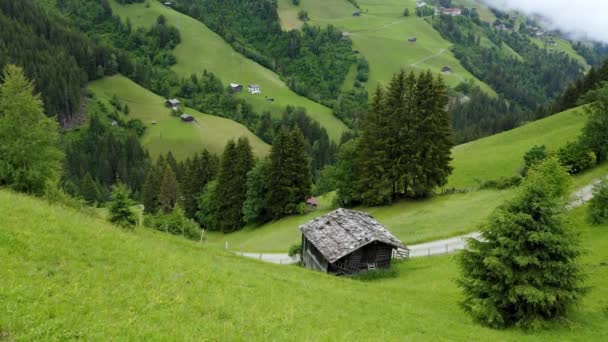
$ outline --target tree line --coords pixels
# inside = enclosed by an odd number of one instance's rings
[[[187,218],[195,221],[202,227],[210,231],[233,232],[242,228],[247,224],[259,224],[293,214],[302,213],[305,209],[305,202],[311,193],[312,181],[310,158],[306,150],[306,142],[300,129],[283,127],[274,140],[270,154],[267,158],[256,160],[253,155],[249,141],[245,138],[229,141],[220,159],[206,151],[179,164],[170,153],[158,158],[155,165],[148,170],[142,194],[145,211],[151,218],[152,222],[159,221],[159,217],[170,214],[179,207]]]

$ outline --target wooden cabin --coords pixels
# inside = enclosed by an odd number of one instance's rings
[[[399,253],[407,257],[407,248],[382,225],[370,215],[363,212],[345,209],[339,209],[298,227],[302,233],[302,263],[307,268],[336,275],[353,274],[365,271],[386,268],[390,268],[393,257]]]
[[[177,99],[169,99],[167,100],[166,101],[166,105],[167,107],[175,109],[179,107],[180,103],[181,102]]]
[[[229,85],[232,92],[236,93],[237,92],[241,92],[243,88],[243,86],[239,84],[235,83],[230,83],[230,85]]]
[[[181,114],[183,115],[180,115],[181,120],[184,122],[192,122],[194,121],[194,117],[190,116],[192,115],[185,114]]]

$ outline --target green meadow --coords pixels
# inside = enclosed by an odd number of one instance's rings
[[[437,74],[441,74],[448,85],[454,86],[471,78],[487,93],[495,95],[494,91],[486,84],[478,80],[463,67],[450,50],[451,44],[442,38],[429,22],[415,16],[415,0],[389,0],[384,1],[366,0],[357,1],[361,8],[361,16],[357,17],[352,15],[357,9],[346,0],[340,1],[307,0],[301,2],[300,7],[309,13],[311,24],[327,25],[331,24],[348,33],[355,47],[370,63],[370,73],[367,85],[368,89],[373,89],[379,84],[387,85],[393,74],[401,69],[418,71],[430,70]],[[291,14],[298,11],[290,0],[279,0],[279,13],[284,23],[292,23]],[[453,69],[453,74],[442,74],[441,69],[447,65]],[[402,16],[406,7],[410,9],[412,15],[408,17]],[[408,37],[416,37],[418,42],[412,43],[408,42]],[[286,29],[291,28],[287,24]]]
[[[228,140],[237,139],[243,136],[248,138],[255,154],[259,156],[264,156],[270,151],[270,146],[252,133],[244,126],[231,120],[211,115],[201,113],[190,108],[185,108],[185,112],[195,117],[197,123],[184,123],[177,117],[171,116],[171,110],[165,106],[165,99],[149,91],[123,76],[113,76],[96,81],[89,84],[89,90],[93,92],[97,98],[107,103],[116,94],[121,101],[130,107],[130,115],[124,119],[135,118],[143,121],[147,129],[142,141],[143,146],[148,149],[153,157],[166,153],[170,151],[180,160],[206,149],[213,153],[221,154]]]
[[[465,144],[457,146],[453,149],[453,163],[454,171],[448,182],[448,187],[463,188],[472,188],[478,186],[480,181],[484,181],[507,177],[515,176],[518,172],[523,163],[523,155],[535,145],[544,145],[551,151],[555,151],[567,143],[576,140],[586,121],[583,109],[579,107],[539,120],[524,125],[515,129],[484,138]]]
[[[572,219],[574,226],[580,232],[585,252],[581,262],[588,276],[586,281],[589,291],[580,305],[572,309],[568,320],[536,332],[527,332],[519,329],[493,330],[474,323],[458,306],[463,295],[455,284],[459,269],[453,256],[415,259],[396,264],[397,277],[367,282],[325,275],[293,266],[274,265],[239,257],[210,246],[142,228],[125,232],[101,220],[35,199],[2,190],[0,194],[0,214],[3,218],[0,235],[0,335],[5,340],[65,341],[70,340],[103,341],[117,340],[184,341],[219,340],[380,341],[602,341],[608,337],[608,287],[608,226],[588,226],[584,220],[585,208],[575,210]]]
[[[327,129],[329,135],[333,140],[338,141],[343,133],[349,129],[339,119],[334,116],[331,109],[292,92],[281,79],[278,75],[236,52],[219,36],[202,23],[167,7],[157,1],[149,1],[140,4],[122,5],[113,0],[111,2],[113,11],[123,19],[128,18],[134,27],[149,27],[154,24],[158,16],[163,15],[171,25],[176,26],[180,31],[182,43],[177,46],[174,52],[178,62],[173,68],[180,76],[187,77],[194,73],[200,74],[205,70],[211,71],[221,79],[225,84],[236,83],[244,85],[245,89],[240,95],[253,105],[258,112],[269,111],[278,116],[287,105],[300,106],[306,108],[309,116],[317,121]],[[257,84],[261,85],[262,95],[252,95],[246,92],[248,84]],[[267,102],[266,97],[274,98],[274,103]]]

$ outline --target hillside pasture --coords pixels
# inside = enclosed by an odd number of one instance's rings
[[[309,14],[311,24],[328,25],[332,24],[348,34],[354,45],[354,49],[358,50],[370,62],[370,73],[366,88],[373,89],[379,84],[387,85],[393,75],[401,69],[410,70],[417,72],[428,70],[442,76],[448,85],[455,86],[468,79],[473,79],[483,90],[492,95],[496,94],[489,86],[478,80],[463,67],[450,50],[451,44],[442,38],[438,32],[434,30],[431,24],[415,15],[415,1],[389,0],[380,2],[371,0],[363,0],[357,1],[361,9],[361,16],[352,16],[353,12],[358,10],[346,0],[329,2],[321,0],[308,0],[301,2],[299,7],[305,9]],[[445,66],[452,67],[452,74],[445,74],[440,71]],[[278,0],[282,7],[289,6],[292,0]],[[410,9],[411,15],[407,17],[402,16],[406,7]],[[417,43],[408,42],[408,37],[417,37]]]
[[[220,78],[224,84],[233,83],[242,84],[245,89],[239,95],[251,103],[258,112],[269,111],[279,118],[286,105],[305,107],[308,115],[325,127],[331,139],[338,142],[342,134],[348,130],[345,124],[335,117],[331,109],[292,92],[277,74],[236,52],[219,36],[202,23],[188,16],[182,14],[168,7],[157,1],[148,1],[149,7],[143,3],[139,4],[121,5],[112,0],[111,4],[114,12],[125,20],[129,19],[134,27],[150,27],[155,23],[158,16],[163,15],[169,24],[175,26],[179,29],[182,41],[174,51],[178,63],[172,68],[182,77],[188,77],[192,74],[200,74],[207,70],[212,72]],[[263,94],[253,95],[248,93],[246,87],[251,84],[259,84]],[[266,97],[274,98],[275,102],[268,102]]]
[[[493,180],[503,177],[515,176],[518,172],[523,163],[523,155],[535,145],[544,145],[551,151],[555,151],[567,143],[576,140],[586,121],[584,111],[579,107],[545,118],[524,125],[515,129],[484,138],[465,144],[457,146],[453,149],[453,163],[454,171],[449,179],[448,187],[461,188],[474,188],[482,181]]]
[[[165,99],[149,91],[123,76],[117,75],[99,80],[89,84],[89,90],[93,92],[99,100],[106,103],[110,109],[109,100],[115,95],[130,108],[130,115],[124,119],[141,119],[148,129],[142,139],[142,145],[149,150],[153,157],[172,151],[177,159],[184,159],[207,148],[212,153],[221,154],[227,142],[231,139],[237,139],[243,136],[248,138],[256,156],[265,156],[269,151],[271,147],[252,133],[244,126],[231,120],[211,115],[201,113],[190,108],[184,108],[186,113],[195,117],[196,123],[184,123],[177,117],[171,115],[171,110],[165,106]]]
[[[574,212],[573,223],[580,233],[586,253],[581,261],[588,278],[589,291],[580,305],[573,308],[567,322],[552,325],[540,331],[523,331],[517,328],[498,330],[482,327],[464,314],[458,303],[464,298],[455,283],[459,267],[452,256],[417,259],[395,264],[398,277],[367,282],[326,275],[297,267],[268,264],[223,252],[209,246],[143,228],[125,232],[100,220],[21,195],[0,190],[0,215],[4,218],[0,236],[0,336],[7,340],[104,340],[281,340],[324,341],[331,340],[518,341],[603,341],[608,335],[608,287],[608,226],[588,226],[584,221],[584,208]]]

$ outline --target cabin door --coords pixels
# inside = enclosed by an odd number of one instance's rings
[[[377,246],[375,242],[364,247],[362,251],[362,255],[361,262],[363,265],[370,264],[376,264]]]

